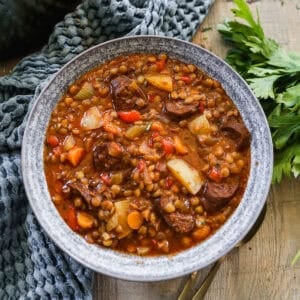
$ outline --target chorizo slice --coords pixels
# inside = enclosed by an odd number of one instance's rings
[[[241,150],[248,146],[249,146],[250,140],[250,135],[248,130],[241,120],[240,120],[236,118],[232,117],[230,118],[224,122],[221,128],[229,138],[231,138],[235,142],[237,149]]]
[[[178,118],[184,118],[189,116],[197,112],[198,108],[197,107],[199,106],[192,104],[185,104],[177,102],[166,102],[165,105],[165,110],[171,117]]]
[[[148,101],[142,89],[138,85],[135,80],[133,80],[126,76],[122,75],[117,77],[112,80],[110,86],[111,86],[112,100],[114,107],[116,111],[126,111],[134,109],[144,108],[148,105]]]
[[[168,213],[163,209],[168,202],[170,202],[169,198],[165,196],[162,196],[159,201],[159,208],[160,212],[164,219],[167,224],[171,227],[177,232],[182,233],[186,233],[192,231],[195,225],[195,218],[191,210],[188,210],[183,213],[183,212],[176,211],[174,212]]]
[[[235,194],[239,186],[239,181],[236,177],[231,180],[226,182],[223,182],[219,183],[208,181],[205,187],[204,194],[205,198],[202,201],[205,208],[208,212],[215,212],[219,210],[224,207]]]
[[[185,214],[178,212],[173,212],[175,213],[165,214],[164,215],[164,219],[168,225],[172,227],[175,231],[181,233],[185,233],[189,232],[194,229],[195,223],[195,219],[193,215],[189,214]]]
[[[124,169],[128,164],[128,154],[127,152],[125,156],[123,147],[119,143],[113,142],[102,142],[94,147],[93,152],[93,161],[95,169],[99,171],[108,171]]]

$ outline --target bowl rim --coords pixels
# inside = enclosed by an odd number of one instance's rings
[[[117,38],[94,46],[89,48],[73,58],[67,63],[57,72],[48,81],[30,108],[23,137],[21,152],[21,161],[22,175],[26,193],[28,199],[31,207],[39,223],[43,229],[55,244],[74,259],[90,269],[119,279],[146,282],[170,279],[185,275],[207,266],[228,253],[243,238],[253,225],[264,205],[265,204],[272,178],[273,156],[273,151],[271,134],[268,126],[265,126],[267,131],[265,134],[269,144],[267,150],[269,157],[270,164],[266,172],[265,186],[260,194],[260,201],[257,203],[256,210],[252,212],[252,219],[248,221],[243,233],[239,235],[235,234],[235,238],[230,240],[225,248],[207,259],[206,262],[198,265],[189,266],[188,263],[183,266],[173,271],[172,264],[183,253],[192,252],[196,249],[200,249],[202,245],[212,240],[216,233],[205,241],[193,247],[175,254],[167,256],[149,257],[141,257],[134,255],[130,255],[111,250],[113,258],[120,259],[128,259],[136,264],[135,267],[142,272],[148,265],[144,265],[144,262],[155,264],[166,264],[167,270],[163,272],[158,271],[161,268],[156,268],[155,272],[149,273],[145,276],[139,276],[135,273],[131,273],[130,270],[118,270],[107,267],[98,267],[81,254],[76,251],[71,251],[55,234],[53,229],[47,225],[41,213],[36,206],[36,200],[31,188],[34,179],[27,175],[30,150],[30,146],[28,142],[30,131],[29,125],[33,118],[36,110],[43,95],[54,82],[57,76],[66,71],[72,64],[94,50],[104,48],[108,45],[129,40],[148,39],[159,39],[176,43],[181,43],[187,47],[191,47],[212,57],[231,72],[242,84],[254,101],[260,115],[261,124],[267,125],[267,119],[259,102],[256,98],[244,79],[222,59],[213,53],[195,44],[175,38],[151,35],[140,35]],[[241,209],[241,205],[248,187],[250,176],[249,176],[246,190],[239,205],[229,219],[216,231],[219,232]],[[88,244],[91,249],[97,248],[96,252],[103,254],[107,254],[105,249],[101,247]],[[73,235],[80,236],[68,228],[70,234],[77,242],[81,242]],[[252,159],[252,145],[251,147],[251,161]],[[49,201],[53,204],[49,195]],[[235,99],[232,99],[236,106]],[[55,104],[60,100],[58,98]],[[112,258],[109,254],[107,257]],[[90,69],[95,68],[91,66]],[[79,77],[85,73],[83,72]],[[80,237],[85,243],[84,239]]]

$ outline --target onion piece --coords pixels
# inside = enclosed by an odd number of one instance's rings
[[[83,100],[91,98],[94,94],[94,90],[92,84],[88,82],[85,82],[82,86],[78,93],[74,96],[74,99],[79,100]]]
[[[130,234],[131,230],[128,225],[127,222],[128,209],[130,204],[130,200],[124,200],[116,202],[115,203],[115,212],[111,218],[107,221],[106,228],[109,232],[110,231],[114,229],[118,226],[120,225],[122,228],[122,232],[118,233],[118,238],[121,239],[125,237]]]
[[[64,150],[68,151],[74,147],[76,143],[75,138],[71,135],[70,135],[66,137],[63,144]]]
[[[91,130],[99,128],[103,125],[103,121],[101,115],[101,114],[97,107],[94,106],[94,107],[89,108],[84,114],[81,120],[81,127],[85,130]]]

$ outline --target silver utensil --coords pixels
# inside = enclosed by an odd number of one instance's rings
[[[194,300],[202,300],[207,292],[214,278],[216,273],[226,256],[224,256],[215,262],[200,287],[191,299]],[[234,248],[238,248],[250,241],[253,238],[260,227],[265,217],[267,208],[266,204],[265,204],[258,218],[253,226],[247,234]],[[178,300],[188,300],[189,292],[197,281],[198,274],[199,276],[199,271],[197,272],[193,272],[190,277],[187,281],[178,298]]]

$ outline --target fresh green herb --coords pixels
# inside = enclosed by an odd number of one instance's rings
[[[293,174],[296,178],[300,173],[300,55],[295,53],[289,53],[279,46],[277,42],[265,36],[263,29],[260,23],[258,12],[255,20],[245,0],[234,0],[236,7],[232,11],[236,18],[240,18],[242,22],[236,20],[228,21],[218,26],[218,29],[225,41],[229,42],[232,47],[229,51],[226,58],[227,62],[235,68],[246,80],[261,103],[267,116],[272,134],[273,141],[275,152],[275,156],[273,176],[273,182],[280,182],[283,176],[290,176]]]
[[[299,250],[293,259],[291,264],[293,267],[295,263],[299,260],[300,260],[300,250]]]
[[[229,51],[226,59],[247,81],[255,94],[260,101],[268,118],[269,124],[271,130],[275,152],[275,157],[273,175],[273,182],[280,182],[283,176],[290,176],[293,174],[296,178],[300,173],[300,55],[293,53],[289,53],[279,46],[277,42],[265,36],[263,29],[260,23],[258,12],[257,13],[257,20],[255,20],[245,0],[233,0],[237,7],[231,10],[236,17],[242,19],[243,23],[236,21],[228,21],[218,26],[218,30],[226,41],[230,43],[232,47]],[[293,266],[300,258],[300,252],[299,250],[292,262]]]
[[[148,131],[151,129],[152,123],[153,122],[150,122],[146,124],[146,126],[145,130]]]

